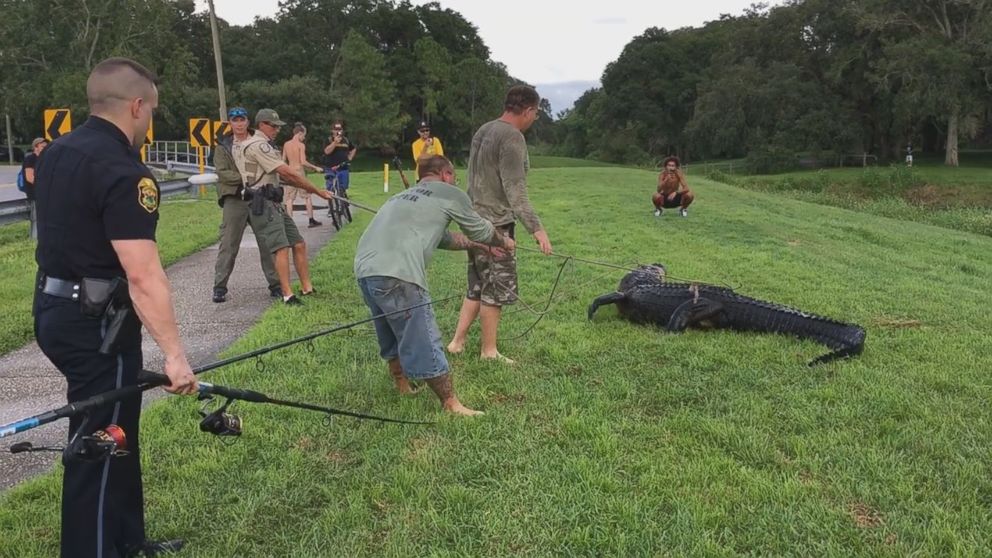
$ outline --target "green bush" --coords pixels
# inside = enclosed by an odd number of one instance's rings
[[[796,152],[786,148],[775,146],[765,146],[750,151],[747,155],[745,163],[749,173],[754,174],[770,174],[789,171],[797,168]]]

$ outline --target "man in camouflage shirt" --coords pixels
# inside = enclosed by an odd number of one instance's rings
[[[468,193],[474,208],[483,218],[492,222],[503,235],[513,238],[515,221],[519,220],[536,241],[545,255],[553,253],[550,240],[528,199],[526,177],[529,164],[526,142],[523,134],[539,117],[540,96],[530,86],[518,85],[509,89],[504,102],[504,111],[501,117],[485,124],[476,132],[472,140],[468,170]],[[484,250],[470,249],[469,254],[467,294],[462,306],[455,334],[447,348],[450,353],[463,352],[468,330],[475,318],[479,315],[482,329],[481,357],[513,364],[512,360],[500,354],[497,347],[497,336],[502,306],[512,304],[517,300],[517,279],[515,255],[511,252],[498,256]]]

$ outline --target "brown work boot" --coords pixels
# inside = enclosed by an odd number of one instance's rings
[[[409,395],[414,394],[420,389],[414,389],[411,385],[409,381],[405,376],[398,358],[395,358],[388,361],[388,366],[389,372],[393,379],[396,387],[399,392],[404,395]]]

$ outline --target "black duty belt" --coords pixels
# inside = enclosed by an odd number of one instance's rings
[[[80,297],[80,283],[46,276],[40,276],[38,283],[38,289],[44,293],[49,295],[78,301]]]

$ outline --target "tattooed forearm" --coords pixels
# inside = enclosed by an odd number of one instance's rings
[[[467,250],[471,248],[475,248],[482,245],[470,240],[465,234],[458,232],[449,232],[446,238],[442,243],[441,248],[454,251],[461,250]]]

